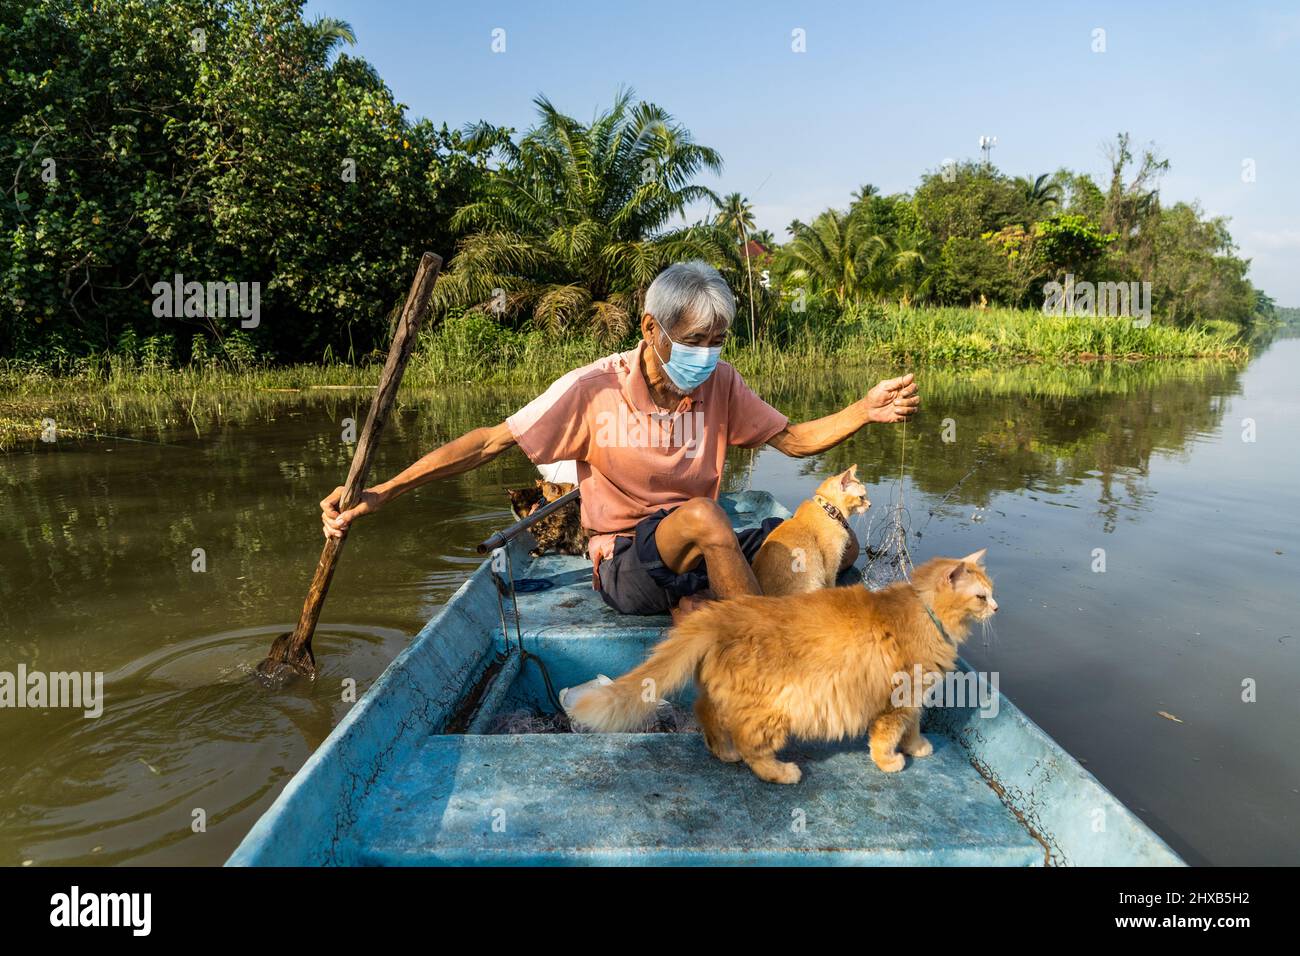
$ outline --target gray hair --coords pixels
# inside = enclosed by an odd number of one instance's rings
[[[735,316],[735,298],[727,283],[716,269],[702,260],[693,260],[668,266],[654,279],[646,293],[644,311],[652,315],[666,334],[681,327],[684,334],[703,330],[712,330],[721,322],[724,330],[729,328]]]

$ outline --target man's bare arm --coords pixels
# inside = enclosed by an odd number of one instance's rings
[[[919,408],[918,392],[912,374],[884,381],[873,388],[864,398],[833,414],[806,422],[791,424],[768,440],[768,444],[790,457],[804,457],[822,452],[841,443],[868,423],[890,423],[906,421],[912,417]]]
[[[866,411],[861,402],[856,402],[846,408],[822,418],[800,423],[792,423],[768,440],[768,444],[790,457],[804,457],[820,453],[842,442],[869,422]]]
[[[437,448],[391,479],[365,490],[354,507],[344,512],[337,510],[344,490],[341,485],[321,502],[323,531],[326,537],[340,537],[353,519],[373,512],[407,491],[432,481],[469,471],[493,459],[516,443],[508,425],[503,422],[497,425],[473,430]]]

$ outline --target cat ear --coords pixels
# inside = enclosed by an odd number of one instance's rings
[[[964,561],[958,561],[948,573],[947,577],[950,584],[955,587],[966,572]]]
[[[847,489],[849,485],[857,481],[856,474],[857,465],[855,464],[845,471],[841,473],[840,478],[841,489]]]
[[[983,565],[987,548],[981,548],[981,549],[969,555],[961,560],[965,563]]]

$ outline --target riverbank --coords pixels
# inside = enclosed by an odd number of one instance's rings
[[[1156,324],[1141,329],[1125,318],[1056,317],[1007,309],[893,307],[867,309],[848,317],[812,318],[797,328],[761,335],[756,343],[730,341],[723,356],[748,377],[785,379],[867,367],[897,370],[922,368],[1007,371],[1026,364],[1065,369],[1102,363],[1135,364],[1190,360],[1244,361],[1250,354],[1236,327],[1223,323],[1204,328],[1179,328]],[[231,394],[312,392],[345,394],[371,390],[378,381],[382,355],[362,364],[333,363],[274,366],[241,360],[176,366],[130,354],[87,359],[58,371],[33,362],[0,363],[0,450],[37,440],[57,408],[56,434],[69,437],[92,434],[113,400],[151,397],[190,409]],[[508,330],[483,315],[460,315],[423,334],[405,374],[403,390],[426,391],[480,385],[536,387],[629,343],[610,343],[591,336]]]

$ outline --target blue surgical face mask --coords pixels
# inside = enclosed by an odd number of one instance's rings
[[[718,363],[722,347],[696,346],[686,345],[673,341],[665,331],[664,335],[670,343],[670,358],[666,363],[656,347],[655,351],[665,371],[673,383],[686,394],[692,392],[706,381],[714,371]]]

